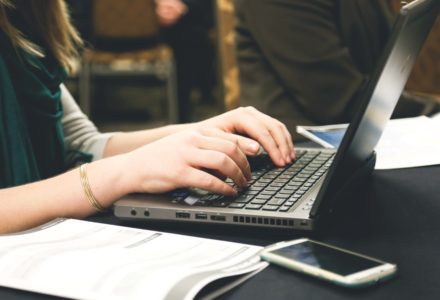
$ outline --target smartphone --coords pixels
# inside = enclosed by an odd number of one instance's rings
[[[332,148],[337,149],[339,146],[345,134],[348,124],[334,124],[336,125],[312,126],[297,126],[296,131],[300,134],[316,143],[321,145],[326,148]]]
[[[304,238],[297,240],[282,242],[266,247],[260,254],[262,259],[272,263],[322,279],[329,281],[342,286],[351,287],[360,287],[374,284],[380,281],[383,281],[394,276],[397,270],[396,265],[363,255],[309,239]]]

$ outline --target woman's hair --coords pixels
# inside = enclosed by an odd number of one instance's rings
[[[34,25],[34,30],[41,36],[49,50],[63,67],[70,71],[74,69],[78,46],[82,46],[82,41],[78,33],[71,23],[70,18],[66,4],[64,0],[0,0],[0,27],[10,39],[14,47],[18,47],[31,54],[42,57],[45,55],[42,48],[28,40],[24,34],[12,25],[8,18],[7,10],[17,9],[30,23]]]

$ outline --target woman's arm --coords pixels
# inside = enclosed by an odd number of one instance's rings
[[[14,232],[27,229],[44,223],[58,217],[82,218],[95,212],[91,205],[89,204],[82,188],[78,169],[74,169],[59,176],[37,182],[15,187],[0,190],[0,233]],[[112,200],[116,199],[128,192],[128,185],[123,182],[124,177],[123,172],[124,168],[121,165],[121,159],[115,158],[97,161],[88,165],[87,172],[91,187],[96,197],[102,204],[108,207]]]
[[[261,144],[277,165],[281,166],[295,158],[293,146],[289,135],[284,125],[252,108],[241,108],[198,123],[172,126],[140,132],[114,135],[106,145],[104,152],[115,155],[90,163],[86,170],[91,190],[95,197],[103,207],[110,207],[114,201],[126,194],[135,192],[162,193],[178,188],[193,187],[204,189],[219,194],[234,195],[238,192],[220,178],[230,178],[239,187],[245,187],[250,177],[250,167],[245,155],[256,155]],[[81,218],[96,212],[89,202],[81,183],[79,170],[75,169],[58,176],[30,184],[0,190],[0,233],[12,232],[27,229],[44,223],[57,217]],[[234,133],[246,134],[251,138],[243,137]]]
[[[183,187],[197,187],[221,194],[232,195],[238,193],[232,187],[206,170],[211,170],[223,177],[231,178],[240,187],[245,187],[250,176],[250,168],[245,155],[238,145],[234,141],[234,136],[216,130],[203,132],[188,130],[161,139],[128,153],[103,159],[90,163],[86,169],[88,181],[93,195],[103,207],[110,207],[114,201],[126,194],[137,192],[160,193]],[[27,229],[44,223],[57,217],[81,218],[96,212],[88,201],[81,183],[79,170],[75,169],[61,175],[45,180],[21,186],[0,190],[0,233],[12,232]]]
[[[191,124],[179,125],[171,125],[155,129],[138,131],[125,133],[120,132],[116,133],[100,133],[91,120],[83,113],[70,93],[64,85],[61,85],[61,96],[64,112],[62,120],[64,131],[65,141],[67,149],[92,154],[94,160],[119,154],[128,152],[146,144],[150,143],[165,136],[184,130],[192,126]]]
[[[236,109],[201,122],[185,124],[170,125],[154,129],[108,135],[99,133],[93,124],[80,110],[75,101],[66,88],[62,85],[62,99],[65,110],[65,115],[63,119],[63,124],[69,149],[75,148],[84,152],[91,152],[96,159],[126,153],[170,135],[190,129],[200,131],[213,129],[227,133],[240,134],[233,137],[247,155],[253,155],[257,153],[259,148],[258,143],[266,150],[277,165],[281,166],[292,161],[295,156],[291,136],[285,126],[280,122],[250,107]],[[241,136],[248,135],[251,139]]]

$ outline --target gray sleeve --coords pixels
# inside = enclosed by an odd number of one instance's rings
[[[81,110],[65,86],[61,84],[61,99],[63,107],[63,111],[62,124],[64,132],[65,145],[67,154],[66,161],[67,165],[72,165],[74,162],[74,154],[79,152],[92,155],[94,161],[102,158],[105,146],[109,138],[115,133],[105,133],[107,134],[100,133],[96,127]]]

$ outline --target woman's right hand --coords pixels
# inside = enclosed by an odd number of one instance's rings
[[[219,131],[220,130],[187,130],[166,137],[123,155],[126,159],[127,177],[131,192],[162,193],[178,188],[199,188],[220,194],[232,196],[238,192],[222,179],[227,177],[233,180],[238,187],[245,187],[251,176],[250,166],[245,154],[239,145],[236,135]]]

